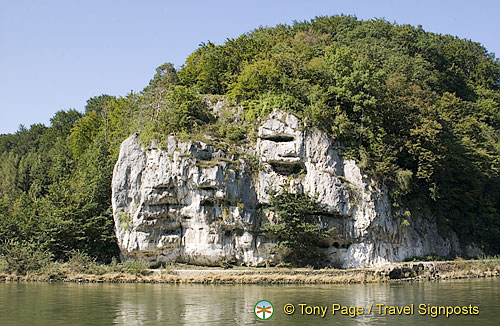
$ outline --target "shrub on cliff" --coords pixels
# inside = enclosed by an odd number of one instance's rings
[[[274,223],[264,225],[263,229],[277,237],[278,241],[274,250],[277,251],[283,249],[288,253],[285,259],[299,266],[304,266],[308,265],[319,266],[323,265],[323,255],[319,247],[325,241],[329,234],[329,230],[322,227],[319,215],[321,211],[321,207],[311,198],[307,194],[292,193],[285,189],[282,192],[271,197],[270,206],[274,213],[275,219]]]
[[[172,133],[197,131],[198,128],[214,120],[213,116],[209,113],[207,103],[192,89],[184,86],[176,85],[171,85],[161,97],[150,104],[150,117],[145,121],[143,126],[140,126],[141,132],[141,139],[143,143],[148,143],[155,138],[160,141],[164,141],[168,135]]]

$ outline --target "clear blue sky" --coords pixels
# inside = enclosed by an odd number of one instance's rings
[[[323,15],[350,14],[362,19],[382,18],[402,24],[422,25],[425,30],[445,34],[450,34],[480,42],[490,51],[500,56],[500,0],[455,1],[425,0],[411,1],[341,0],[319,1],[279,1],[267,0],[237,1],[213,1],[93,0],[78,1],[74,0],[0,0],[0,133],[15,132],[20,124],[29,125],[40,122],[48,124],[51,116],[58,110],[73,108],[82,110],[88,98],[101,94],[124,95],[131,90],[140,91],[151,79],[157,66],[165,62],[172,62],[177,66],[182,65],[186,57],[202,42],[211,41],[221,45],[227,37],[236,37],[259,26],[273,26],[279,23],[290,23],[294,20],[304,20]]]

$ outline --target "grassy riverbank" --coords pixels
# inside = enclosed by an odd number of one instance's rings
[[[165,268],[149,269],[139,262],[119,264],[87,266],[73,266],[68,263],[54,263],[42,270],[21,275],[0,273],[0,281],[53,281],[76,282],[124,282],[197,284],[324,284],[347,283],[366,283],[396,281],[413,281],[489,277],[496,277],[500,275],[500,259],[442,261],[436,262],[413,262],[392,264],[377,268],[335,269],[322,269],[318,270],[303,268],[255,268],[237,267],[230,269],[184,265],[172,265]]]

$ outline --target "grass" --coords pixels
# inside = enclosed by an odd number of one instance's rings
[[[108,265],[100,265],[92,262],[84,272],[75,262],[59,263],[51,263],[39,271],[29,272],[25,275],[19,275],[7,274],[0,269],[0,280],[9,281],[56,281],[79,282],[114,282],[125,283],[138,282],[142,283],[217,284],[326,284],[371,283],[391,281],[388,273],[395,268],[413,267],[421,263],[411,262],[393,264],[380,268],[335,269],[330,268],[317,270],[310,268],[294,268],[272,267],[268,268],[248,267],[235,267],[230,269],[207,267],[179,264],[173,264],[157,269],[148,269],[144,263],[139,261],[126,261],[120,264],[115,261]],[[444,261],[429,262],[423,263],[430,267],[417,274],[413,274],[395,281],[413,281],[492,277],[497,277],[500,273],[500,259],[496,258],[489,259]],[[0,259],[0,268],[2,263]]]

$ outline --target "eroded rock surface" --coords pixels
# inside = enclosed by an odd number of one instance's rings
[[[343,158],[341,149],[324,133],[316,129],[304,128],[295,116],[276,109],[258,129],[258,140],[254,146],[245,150],[257,158],[258,166],[244,155],[229,154],[222,150],[201,142],[181,142],[171,135],[163,146],[142,147],[135,135],[124,141],[114,170],[112,186],[112,199],[117,238],[123,256],[145,259],[153,263],[174,261],[205,265],[219,265],[225,262],[255,266],[278,262],[282,257],[269,254],[274,240],[266,237],[259,229],[271,218],[267,207],[271,190],[278,191],[285,186],[315,196],[325,209],[321,218],[324,227],[334,227],[327,251],[328,263],[341,267],[357,267],[381,265],[410,257],[431,254],[447,255],[459,251],[457,238],[442,239],[433,220],[409,220],[409,226],[402,226],[400,220],[393,218],[387,190],[378,186],[358,168],[354,161]]]

